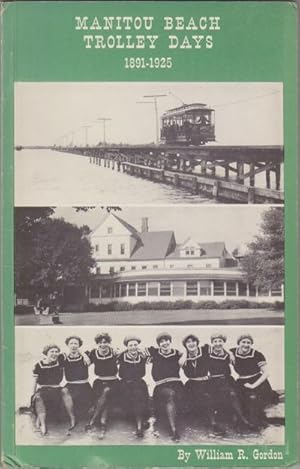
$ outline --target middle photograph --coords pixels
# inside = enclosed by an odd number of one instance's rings
[[[283,207],[266,206],[232,207],[223,206],[141,207],[110,207],[15,207],[15,325],[47,326],[72,325],[152,325],[227,324],[280,325],[284,323],[284,250]]]

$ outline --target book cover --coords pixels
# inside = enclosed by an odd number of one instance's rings
[[[3,467],[93,468],[102,467],[298,467],[298,417],[297,182],[297,51],[297,4],[283,1],[243,1],[185,2],[20,1],[1,4],[1,171],[2,185],[1,226],[1,455]]]

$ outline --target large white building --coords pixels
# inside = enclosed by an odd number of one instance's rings
[[[90,240],[96,262],[95,277],[89,289],[89,302],[94,303],[107,303],[113,301],[127,301],[131,302],[150,301],[173,301],[187,299],[195,301],[206,300],[245,299],[259,301],[283,301],[283,289],[270,291],[260,291],[246,282],[238,260],[228,252],[223,242],[201,242],[190,237],[181,244],[177,244],[174,231],[150,231],[147,218],[142,218],[140,231],[113,213],[109,213],[105,218],[90,234]]]

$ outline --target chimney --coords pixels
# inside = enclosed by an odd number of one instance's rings
[[[141,229],[141,233],[144,233],[149,231],[148,220],[147,216],[142,218]]]

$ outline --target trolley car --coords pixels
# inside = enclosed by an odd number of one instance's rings
[[[169,110],[164,113],[161,118],[161,142],[168,144],[183,144],[202,145],[211,141],[215,141],[214,109],[207,107],[207,105],[199,103],[192,104],[186,104],[180,107]]]

